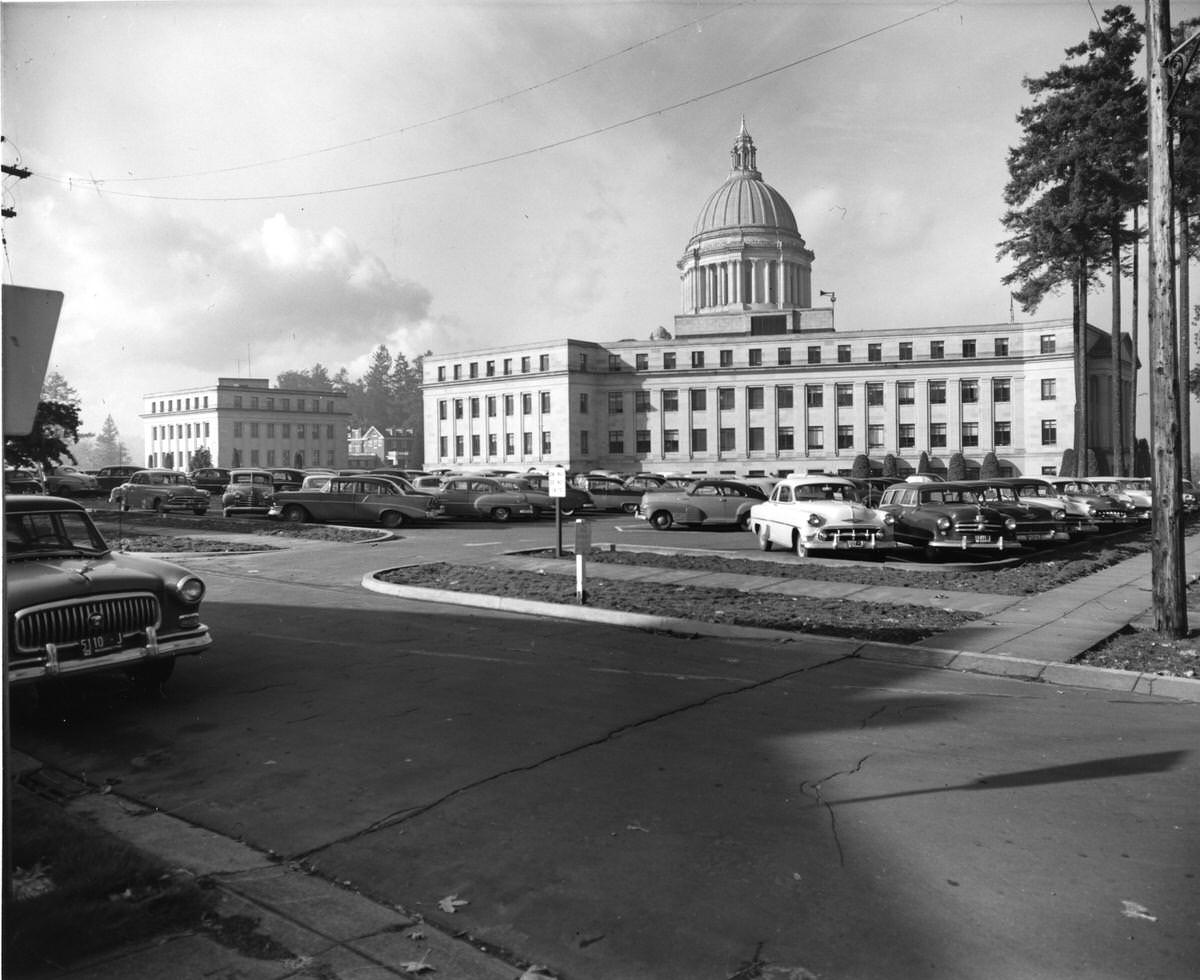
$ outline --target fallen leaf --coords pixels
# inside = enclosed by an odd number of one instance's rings
[[[453,914],[458,907],[466,906],[470,902],[461,899],[455,894],[446,897],[440,900],[438,904],[439,908],[446,913]]]
[[[426,972],[436,972],[434,968],[427,963],[427,954],[418,961],[409,961],[401,964],[402,971],[407,974],[420,974]]]
[[[1138,903],[1126,900],[1121,901],[1123,907],[1122,912],[1125,917],[1141,919],[1153,922],[1157,922],[1157,917],[1150,914],[1148,908]]]

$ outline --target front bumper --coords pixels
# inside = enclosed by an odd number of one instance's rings
[[[865,533],[863,529],[851,528],[821,528],[814,531],[807,532],[801,529],[800,541],[807,550],[850,551],[883,551],[894,550],[898,543],[890,537],[882,538],[877,534]]]
[[[182,655],[199,654],[213,644],[207,626],[202,624],[196,629],[159,638],[154,627],[146,627],[146,643],[90,657],[75,657],[61,660],[57,643],[47,643],[38,658],[25,657],[8,668],[9,683],[25,683],[49,678],[64,677],[130,667],[149,661],[166,659]]]

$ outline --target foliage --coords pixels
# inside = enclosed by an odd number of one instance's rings
[[[33,430],[28,436],[7,437],[5,441],[5,465],[21,467],[36,466],[53,467],[61,463],[64,456],[72,462],[77,461],[69,446],[78,442],[80,421],[77,406],[67,403],[39,401],[35,415]]]
[[[898,462],[895,456],[889,453],[884,458],[882,469],[882,475],[886,477],[893,477],[899,475],[898,468]]]
[[[48,402],[54,402],[78,406],[82,403],[78,393],[58,371],[51,371],[46,376],[43,382],[41,394],[41,400]]]
[[[1079,475],[1076,472],[1076,453],[1073,447],[1065,449],[1060,463],[1058,475],[1071,477]]]
[[[111,414],[106,417],[100,432],[94,439],[94,448],[91,455],[93,464],[98,467],[124,464],[130,462],[126,448],[121,440],[119,432]]]
[[[191,462],[193,469],[209,468],[213,466],[210,449],[206,446],[202,446],[193,452]]]
[[[1145,438],[1137,439],[1134,460],[1134,471],[1133,475],[1141,477],[1151,477],[1153,468],[1152,458],[1148,442]]]
[[[852,478],[860,479],[869,477],[871,475],[869,457],[861,453],[856,456],[854,461],[851,473]]]
[[[999,476],[999,465],[998,460],[994,452],[989,451],[985,456],[982,462],[980,472],[980,479],[991,479]]]
[[[1089,477],[1100,475],[1100,468],[1096,454],[1093,449],[1088,449],[1086,455],[1086,472],[1081,475]]]
[[[311,369],[291,370],[279,374],[276,379],[276,387],[306,390],[328,391],[336,387],[325,366],[318,362]]]
[[[964,457],[961,452],[956,452],[951,455],[948,464],[947,479],[951,481],[956,481],[966,479],[966,465]]]
[[[916,472],[920,475],[928,474],[932,472],[932,466],[927,452],[923,450],[920,454]]]

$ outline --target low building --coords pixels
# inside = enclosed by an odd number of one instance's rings
[[[648,339],[600,343],[567,339],[492,348],[424,358],[425,465],[469,468],[491,466],[670,471],[715,475],[764,475],[800,471],[848,473],[861,453],[877,472],[890,454],[901,472],[914,470],[923,451],[935,470],[945,470],[952,454],[962,453],[968,470],[976,470],[991,451],[1006,474],[1055,474],[1065,449],[1073,444],[1075,389],[1073,327],[1069,319],[896,330],[883,324],[847,333],[835,330],[834,306],[812,307],[811,252],[784,197],[763,181],[756,165],[756,149],[743,123],[731,153],[731,174],[703,205],[678,268],[683,310],[674,320],[674,336],[660,328]],[[1089,326],[1089,443],[1101,456],[1112,451],[1111,422],[1115,391],[1109,333]],[[1127,405],[1136,361],[1128,336],[1123,335],[1119,385]]]
[[[218,378],[215,384],[144,395],[143,423],[147,456],[145,465],[185,471],[192,468],[195,452],[207,448],[214,467],[347,467],[347,434],[350,415],[345,392],[271,387],[267,378]]]

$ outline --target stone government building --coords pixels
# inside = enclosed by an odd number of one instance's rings
[[[1070,319],[910,329],[882,327],[837,333],[833,306],[813,307],[811,273],[814,258],[783,195],[762,180],[752,139],[743,122],[731,152],[731,173],[702,206],[679,263],[682,313],[674,318],[674,336],[660,329],[647,341],[595,342],[561,339],[424,358],[425,467],[542,467],[559,464],[573,470],[666,471],[697,474],[766,475],[796,471],[849,472],[857,455],[866,454],[877,472],[887,454],[893,454],[902,472],[913,471],[923,450],[936,470],[944,470],[952,453],[962,452],[969,470],[977,470],[986,452],[995,451],[1003,473],[1054,474],[1073,437],[1075,391],[1073,330]],[[1112,371],[1109,333],[1088,325],[1090,440],[1099,455],[1111,456]],[[1121,384],[1128,403],[1136,361],[1129,337],[1122,334]]]

